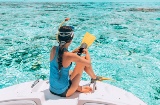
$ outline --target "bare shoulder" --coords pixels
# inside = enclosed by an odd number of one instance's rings
[[[53,46],[50,52],[50,62],[54,57],[56,49],[56,46]]]
[[[58,46],[53,46],[51,50],[51,52],[56,50],[56,47]]]

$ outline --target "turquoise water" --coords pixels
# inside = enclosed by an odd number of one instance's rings
[[[55,37],[55,34],[59,25],[64,18],[69,17],[72,19],[66,24],[75,26],[75,37],[69,49],[71,51],[79,45],[84,35],[87,31],[95,35],[97,39],[89,49],[92,59],[93,68],[97,75],[113,78],[116,82],[106,81],[108,83],[124,89],[132,93],[141,99],[149,105],[160,105],[160,3],[89,3],[40,3],[24,3],[20,2],[10,3],[0,2],[0,88],[4,88],[12,85],[35,80],[40,78],[45,80],[49,78],[49,52],[52,46],[57,44]],[[82,79],[85,80],[91,80],[84,72]]]

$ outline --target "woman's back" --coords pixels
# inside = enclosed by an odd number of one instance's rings
[[[56,93],[63,93],[67,88],[69,84],[69,82],[68,82],[70,78],[69,77],[69,72],[71,65],[71,63],[68,67],[64,68],[66,67],[62,67],[60,71],[58,67],[58,61],[57,63],[58,55],[59,47],[58,45],[55,49],[54,57],[53,58],[50,62],[50,79],[49,77],[50,85],[50,90]]]

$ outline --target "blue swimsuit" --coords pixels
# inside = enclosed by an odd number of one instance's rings
[[[54,58],[51,62],[50,60],[50,75],[49,79],[50,85],[50,92],[56,95],[58,95],[62,97],[66,97],[66,94],[71,85],[71,81],[69,75],[69,71],[71,67],[71,65],[70,65],[67,67],[66,68],[62,67],[61,71],[60,69],[60,75],[59,72],[57,59],[58,55],[59,47],[56,47],[56,52],[54,56]]]

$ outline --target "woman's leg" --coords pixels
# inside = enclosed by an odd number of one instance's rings
[[[84,70],[92,79],[96,79],[96,76],[92,68],[92,66],[88,67],[85,67]]]
[[[93,80],[94,78],[95,80],[96,76],[92,68],[93,67],[85,67],[84,70]],[[71,69],[69,72],[70,77],[73,72]]]
[[[88,67],[85,67],[84,70],[92,79],[96,79],[96,76],[92,68],[92,66]],[[70,75],[74,72],[70,70],[69,72],[69,76]],[[71,75],[74,77],[75,77],[75,75]]]
[[[70,78],[72,82],[72,84],[70,88],[68,90],[66,95],[67,97],[72,95],[78,88],[79,84],[83,71],[84,69],[85,71],[92,79],[96,79],[96,76],[92,68],[92,66],[88,67],[86,67],[82,64],[80,63],[76,63],[76,65],[73,71],[74,72],[70,72]]]
[[[82,74],[83,71],[85,66],[83,64],[79,63],[77,63],[70,77],[70,78],[72,82],[72,84],[70,88],[69,88],[67,92],[66,97],[71,96],[78,88],[79,84]]]

